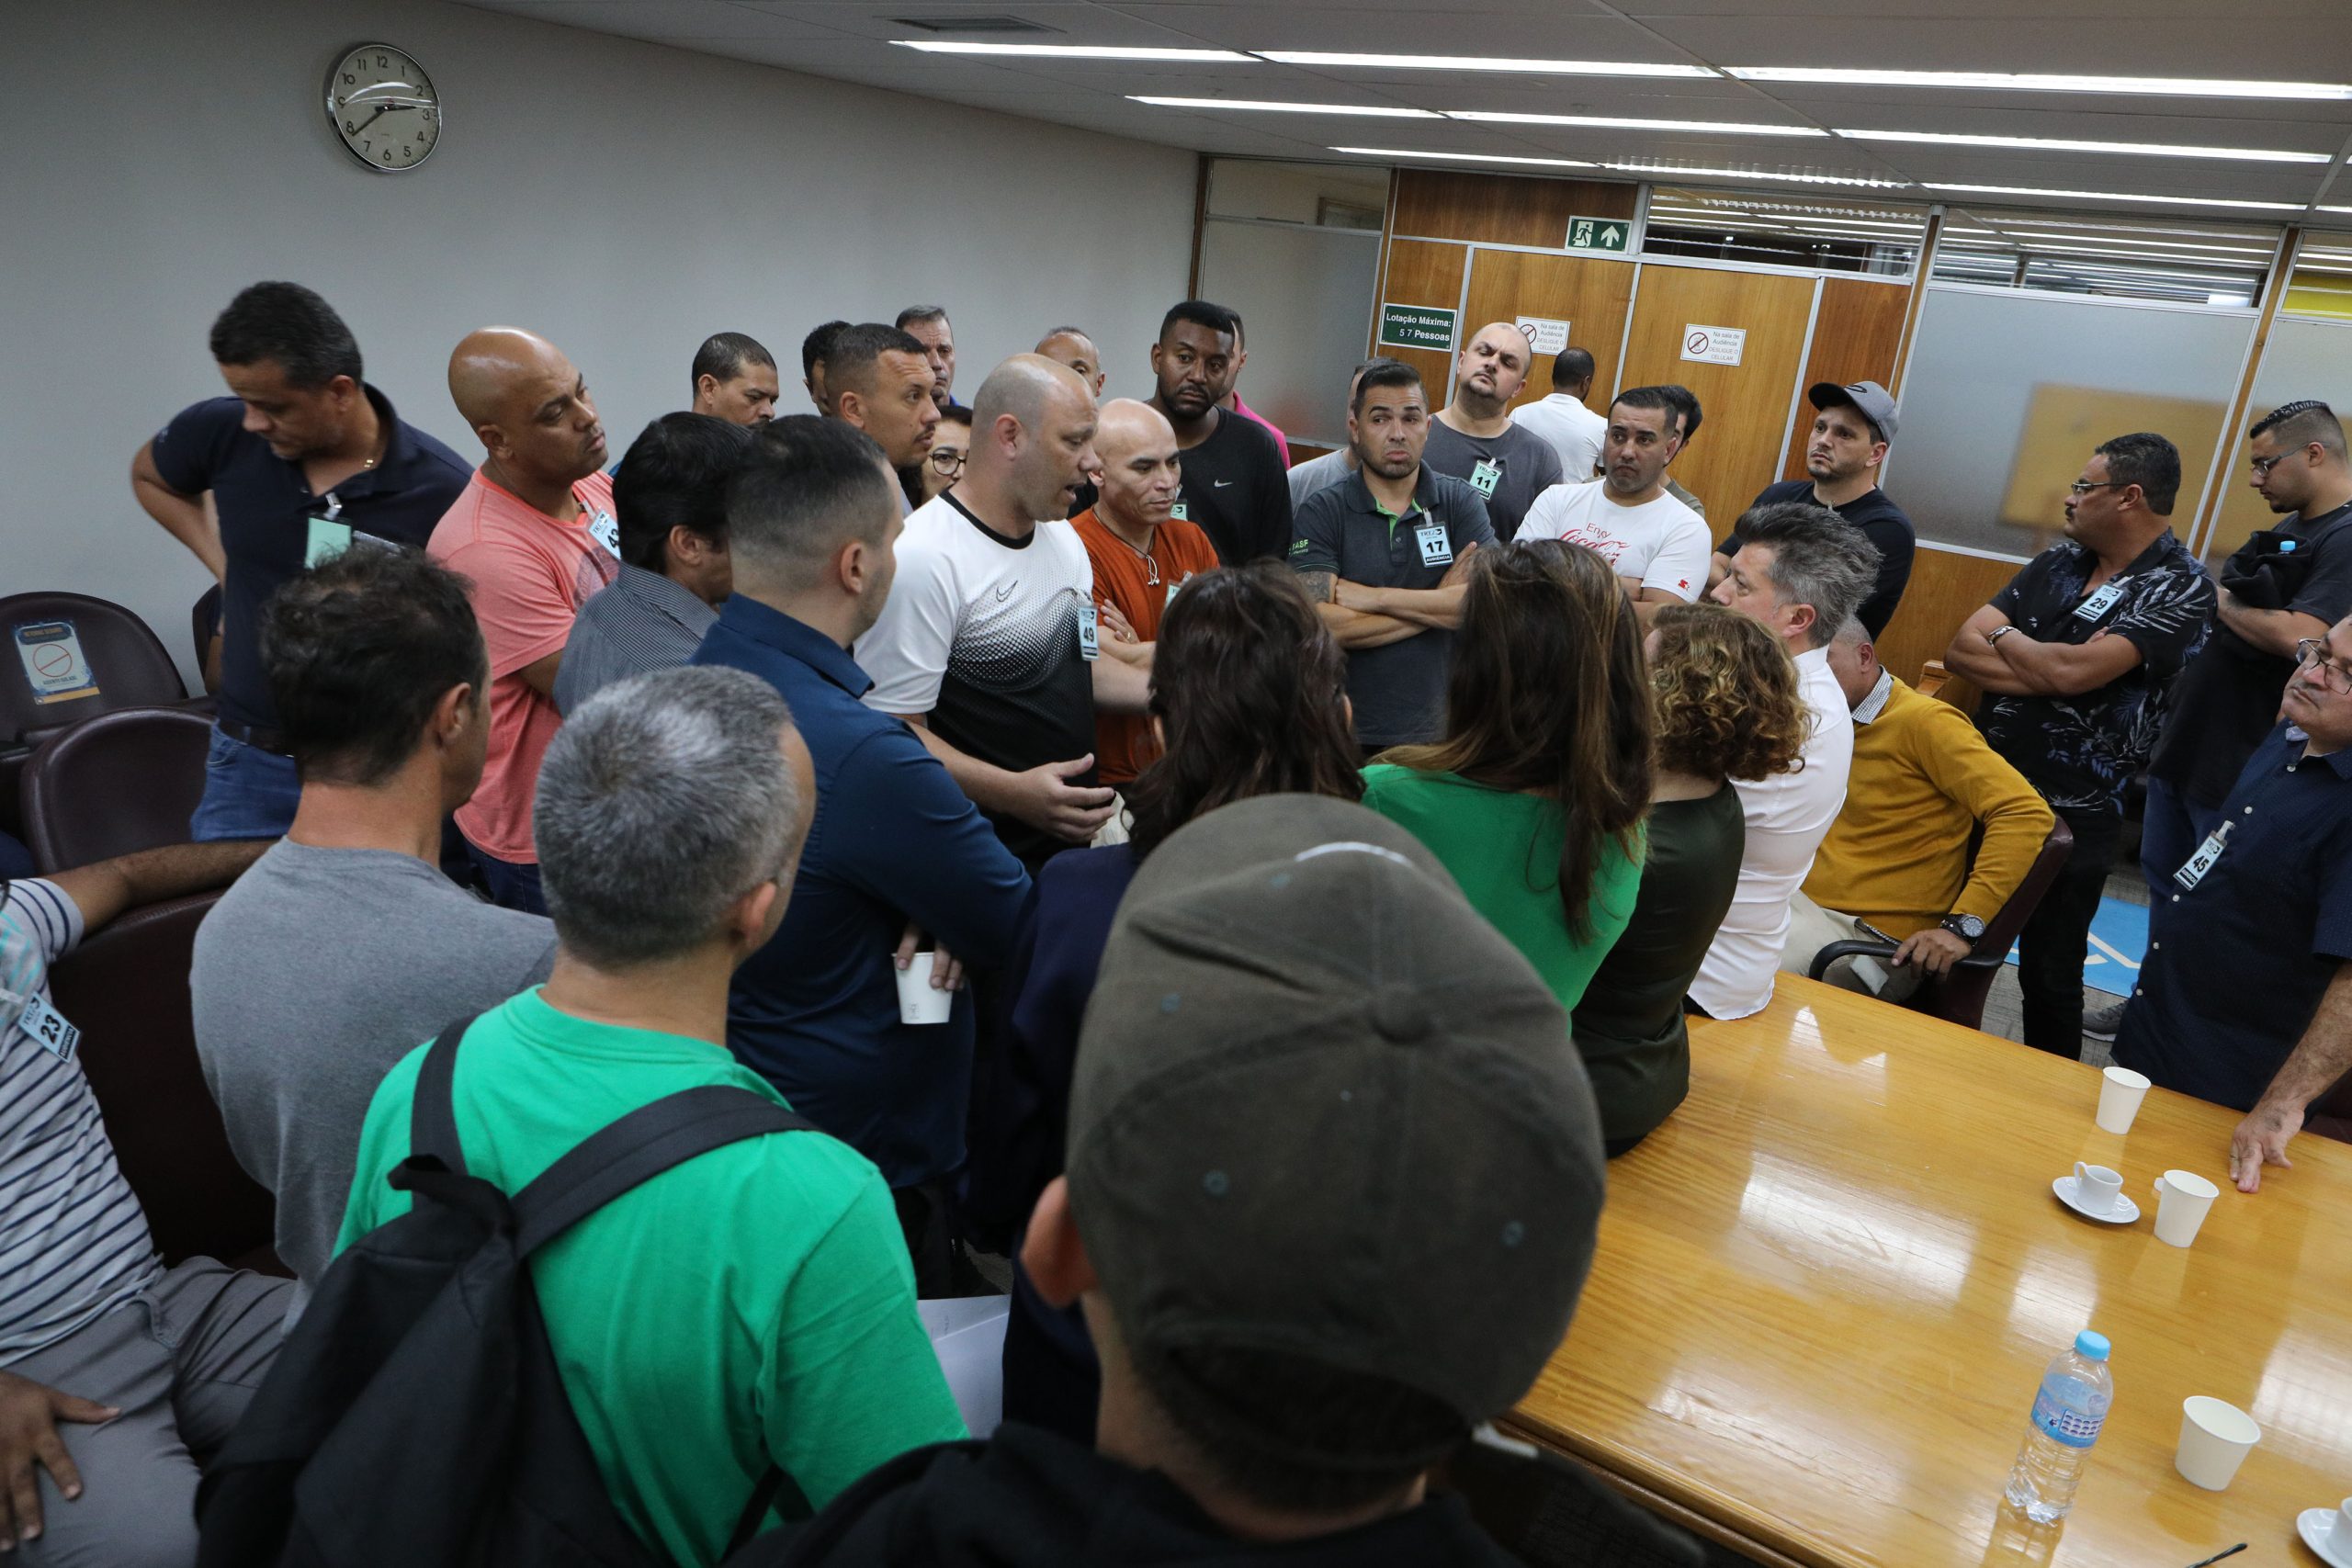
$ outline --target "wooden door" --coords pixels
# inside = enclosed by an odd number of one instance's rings
[[[1692,445],[1674,464],[1672,476],[1707,503],[1710,529],[1720,538],[1757,493],[1778,479],[1792,400],[1803,394],[1799,382],[1818,280],[1812,277],[1645,264],[1640,268],[1619,389],[1679,382],[1699,397],[1704,425]],[[1683,357],[1692,332],[1698,328],[1736,329],[1747,333],[1736,366]]]
[[[1622,343],[1635,269],[1631,262],[1480,248],[1474,252],[1466,306],[1460,329],[1464,342],[1489,321],[1511,322],[1522,315],[1570,321],[1569,344],[1592,353],[1598,370],[1591,406],[1604,412]],[[1513,406],[1538,400],[1551,391],[1550,355],[1538,355],[1532,364],[1527,383]]]

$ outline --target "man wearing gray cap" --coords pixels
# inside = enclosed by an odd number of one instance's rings
[[[1777,482],[1758,494],[1748,510],[1781,502],[1808,502],[1829,508],[1862,532],[1879,552],[1878,580],[1856,615],[1873,639],[1881,635],[1895,613],[1912,569],[1916,542],[1915,527],[1901,508],[1878,487],[1879,473],[1899,424],[1894,398],[1880,383],[1866,380],[1846,385],[1826,382],[1812,386],[1807,396],[1817,412],[1806,445],[1807,479]],[[1721,581],[1744,542],[1736,528],[1717,548],[1711,564],[1710,587]]]
[[[1064,1563],[1508,1564],[1517,1560],[1475,1524],[1462,1498],[1428,1491],[1430,1467],[1486,1463],[1472,1430],[1521,1398],[1563,1339],[1592,1258],[1604,1174],[1594,1100],[1549,989],[1412,836],[1357,806],[1281,795],[1221,807],[1182,829],[1144,864],[1117,912],[1079,1046],[1066,1170],[1041,1197],[1022,1253],[1035,1288],[1057,1306],[1079,1302],[1102,1362],[1096,1447],[1014,1424],[985,1442],[936,1446],[887,1463],[826,1509],[772,1562],[785,1562]],[[1690,1544],[1580,1477],[1560,1474],[1579,1518],[1566,1562],[1696,1561]]]

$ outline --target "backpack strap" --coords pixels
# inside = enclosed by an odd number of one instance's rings
[[[428,1047],[412,1093],[412,1156],[424,1156],[437,1159],[447,1171],[463,1176],[467,1170],[454,1113],[453,1089],[456,1055],[468,1030],[480,1016],[479,1012],[464,1017],[445,1030]]]
[[[514,1196],[517,1255],[526,1257],[598,1208],[656,1175],[714,1149],[766,1134],[817,1130],[805,1118],[749,1089],[721,1084],[675,1092],[632,1111],[583,1140]]]

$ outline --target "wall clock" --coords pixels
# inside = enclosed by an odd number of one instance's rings
[[[347,49],[330,69],[325,88],[325,110],[334,133],[356,159],[380,173],[396,173],[416,168],[436,147],[443,130],[442,107],[431,80],[409,54],[389,44],[365,43]]]

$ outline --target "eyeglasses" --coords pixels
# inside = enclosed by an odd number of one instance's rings
[[[2299,447],[2294,449],[2279,453],[2267,458],[2256,457],[2250,460],[2250,468],[2256,481],[2261,481],[2278,464],[2301,454],[2306,448]]]
[[[2352,694],[2352,670],[2340,661],[2324,657],[2324,641],[2321,638],[2302,638],[2295,646],[2298,666],[2314,666],[2318,670],[2322,682],[2327,690],[2340,695]]]
[[[2103,488],[2119,488],[2130,481],[2102,481],[2097,482],[2077,480],[2070,483],[2067,488],[2070,495],[2078,498],[2087,495],[2091,491]]]
[[[934,446],[930,455],[930,463],[933,470],[944,477],[953,478],[959,475],[966,464],[967,453],[955,448]]]

